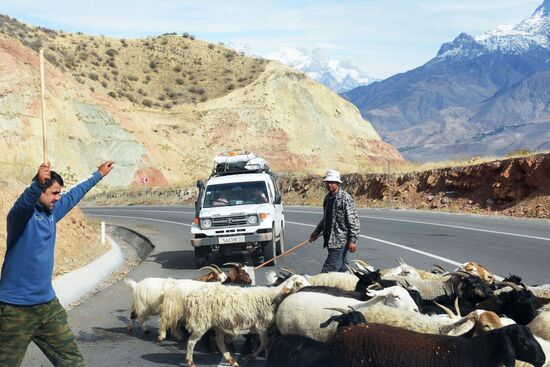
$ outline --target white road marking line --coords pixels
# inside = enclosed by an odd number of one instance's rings
[[[363,215],[359,215],[358,218],[374,219],[392,221],[412,223],[444,227],[474,231],[490,233],[510,236],[521,237],[539,240],[550,241],[550,238],[528,235],[506,232],[482,229],[470,227],[453,225],[448,224],[444,224],[422,221],[401,219],[384,217],[367,216]],[[300,211],[296,211],[286,210],[286,212],[296,213],[319,214],[323,212]]]
[[[414,223],[445,227],[475,231],[504,235],[511,236],[521,237],[546,241],[550,241],[550,238],[535,236],[507,232],[488,230],[476,228],[461,226],[435,223],[422,221],[400,219],[383,217],[365,216],[359,216],[360,218],[364,218],[384,220],[402,222]]]
[[[150,221],[161,222],[172,224],[181,225],[190,227],[193,225],[179,222],[171,221],[157,219],[140,217],[128,216],[113,215],[95,214],[87,214],[89,215],[103,217],[128,218],[126,219],[137,219]]]
[[[363,235],[359,235],[360,237],[368,239],[386,244],[404,249],[409,251],[414,252],[442,261],[449,263],[453,265],[458,266],[462,264],[456,261],[443,257],[423,251],[419,250],[406,246],[392,242],[372,237]],[[317,226],[303,223],[286,221],[286,223],[312,227],[316,227]]]

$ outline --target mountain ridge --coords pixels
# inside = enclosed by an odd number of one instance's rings
[[[514,149],[527,149],[534,150],[547,149],[550,131],[545,131],[550,121],[550,109],[544,102],[547,95],[547,72],[550,68],[550,50],[544,42],[534,42],[543,36],[548,40],[550,36],[550,17],[545,14],[549,4],[547,0],[530,17],[514,26],[486,33],[480,38],[461,33],[452,41],[443,44],[435,57],[423,65],[407,72],[395,75],[383,81],[355,89],[342,95],[358,106],[363,116],[369,120],[386,141],[392,142],[407,158],[415,160],[448,159],[458,156],[491,155],[501,156]]]

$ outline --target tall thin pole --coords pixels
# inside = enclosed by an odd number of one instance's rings
[[[44,60],[43,49],[39,49],[40,65],[40,70],[41,92],[41,114],[42,120],[43,154],[43,161],[46,162],[48,161],[48,154],[46,124],[46,114],[45,95],[45,91]]]

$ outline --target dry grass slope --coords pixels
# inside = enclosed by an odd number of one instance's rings
[[[70,33],[39,27],[30,26],[4,15],[0,15],[0,32],[18,40],[23,44],[37,51],[43,47],[46,59],[61,70],[73,76],[77,81],[91,90],[148,107],[168,109],[180,104],[200,102],[219,97],[253,82],[265,69],[266,60],[247,57],[223,46],[196,40],[194,36],[186,33],[179,35],[174,33],[142,39],[119,39],[102,36],[88,36],[81,33]]]

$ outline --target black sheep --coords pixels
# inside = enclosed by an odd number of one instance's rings
[[[368,323],[366,324],[339,328],[333,337],[327,344],[333,362],[340,366],[353,367],[367,366],[372,367],[392,367],[396,366],[425,367],[496,367],[502,364],[507,367],[514,367],[516,359],[530,363],[537,367],[543,366],[545,360],[545,356],[541,347],[527,327],[520,325],[513,325],[490,331],[482,335],[472,338],[467,338],[419,333],[401,328],[380,324]]]

